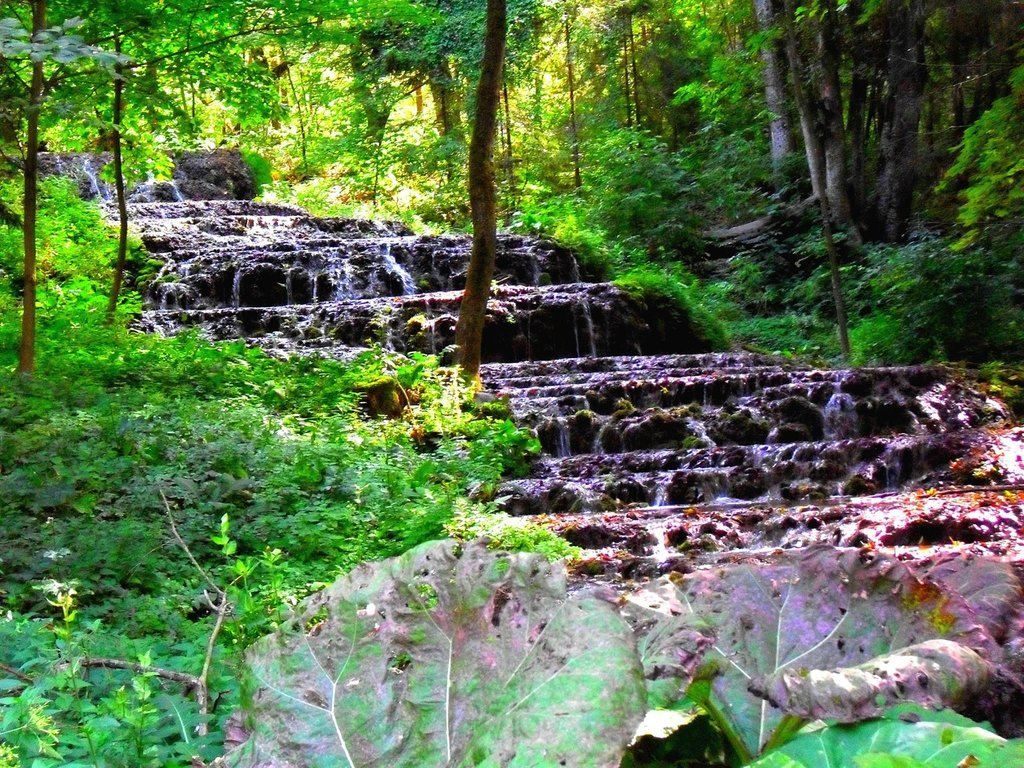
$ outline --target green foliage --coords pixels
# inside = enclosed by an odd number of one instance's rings
[[[109,281],[116,254],[116,234],[104,224],[100,211],[96,206],[81,200],[75,182],[61,178],[50,178],[42,181],[40,187],[37,268],[40,281],[53,280],[64,281],[70,278],[86,278],[99,282]],[[6,276],[8,283],[0,288],[13,292],[15,280],[20,280],[22,267],[22,231],[16,227],[0,226],[0,277]],[[18,182],[8,181],[0,185],[0,198],[13,209],[21,208],[21,186]],[[131,258],[136,261],[142,252],[135,242]]]
[[[243,152],[243,156],[246,162],[252,170],[256,183],[258,194],[273,183],[272,165],[266,158],[256,153],[250,152]]]
[[[493,549],[514,552],[533,552],[544,555],[550,560],[580,557],[582,551],[545,527],[523,518],[513,517],[477,504],[467,503],[459,506],[456,515],[446,527],[446,534],[462,541],[470,541],[485,538]]]
[[[1011,94],[1000,99],[966,131],[957,159],[948,172],[946,189],[963,179],[967,182],[961,193],[962,204],[958,219],[968,232],[959,242],[959,247],[967,247],[981,238],[986,227],[1010,223],[1018,230],[1024,217],[1024,119],[1024,67],[1018,67],[1010,78]]]
[[[816,768],[827,765],[837,768],[957,768],[968,765],[980,768],[999,768],[1024,761],[1024,741],[1006,741],[985,727],[950,712],[935,713],[917,708],[901,707],[882,718],[850,726],[811,727],[784,746],[752,764],[752,768]]]
[[[276,626],[289,604],[362,561],[393,555],[443,534],[471,490],[486,498],[504,474],[522,471],[536,451],[536,440],[510,423],[506,410],[477,408],[461,378],[431,357],[402,358],[376,349],[349,363],[313,358],[279,360],[239,343],[214,345],[188,333],[168,340],[133,332],[124,323],[141,302],[136,294],[127,295],[118,324],[104,324],[112,236],[92,206],[81,203],[62,182],[46,182],[38,372],[31,380],[11,379],[0,391],[0,536],[7,544],[0,555],[0,662],[23,670],[33,683],[16,685],[0,672],[0,744],[35,765],[186,766],[193,756],[214,757],[221,747],[223,721],[240,699],[231,669],[241,649]],[[221,702],[205,738],[195,736],[199,718],[194,699],[179,684],[122,670],[86,669],[76,660],[108,656],[198,675],[214,619],[203,597],[204,583],[170,536],[165,497],[193,554],[220,583],[229,584],[234,609],[218,647],[212,682]],[[399,381],[410,401],[394,419],[370,417],[359,392],[380,379]],[[17,351],[19,311],[17,297],[7,286],[0,293],[0,366],[11,369]],[[18,239],[4,229],[4,265],[18,264]],[[53,624],[54,602],[70,600],[75,619]],[[555,544],[532,532],[518,543],[552,551]]]
[[[624,130],[609,133],[589,150],[589,162],[602,170],[587,177],[586,193],[593,207],[595,219],[607,233],[610,239],[621,244],[628,250],[636,249],[648,253],[653,259],[692,254],[700,245],[700,226],[694,207],[695,182],[686,173],[664,143],[646,133]]]
[[[602,228],[589,222],[591,215],[589,208],[576,195],[549,196],[542,195],[521,201],[519,210],[512,216],[511,227],[517,231],[549,238],[574,251],[580,266],[581,276],[594,280],[607,279],[616,270],[619,259],[615,248]]]
[[[726,349],[729,342],[725,329],[714,314],[700,298],[699,285],[695,278],[680,267],[675,268],[651,266],[636,266],[622,273],[614,282],[617,286],[670,313],[678,313],[712,349]]]
[[[880,246],[869,249],[856,273],[860,286],[855,305],[863,319],[853,324],[851,336],[856,361],[908,363],[930,360],[981,360],[1019,356],[1024,335],[1024,316],[1013,295],[1018,281],[1014,257],[994,249],[951,249],[939,238],[926,238],[901,246]]]

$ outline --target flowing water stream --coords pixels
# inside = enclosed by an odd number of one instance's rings
[[[678,566],[679,559],[822,542],[834,544],[953,544],[948,524],[929,527],[907,513],[904,492],[938,485],[1013,481],[1021,476],[1020,435],[1009,430],[1006,408],[942,367],[821,370],[788,360],[745,352],[708,352],[684,321],[607,283],[585,282],[571,252],[536,239],[503,235],[484,339],[484,382],[495,394],[507,398],[518,422],[536,431],[545,451],[529,478],[507,482],[499,494],[511,514],[536,516],[619,574],[639,575]],[[213,339],[245,338],[275,354],[316,353],[347,357],[376,342],[397,351],[442,353],[451,346],[471,242],[466,236],[417,237],[398,224],[313,217],[294,207],[241,201],[173,201],[133,203],[132,219],[150,252],[165,263],[150,289],[141,327],[167,335],[195,325]],[[973,542],[997,547],[1005,525],[970,534]],[[983,478],[970,467],[1013,455],[1000,472]],[[970,504],[972,491],[965,491],[945,504]]]

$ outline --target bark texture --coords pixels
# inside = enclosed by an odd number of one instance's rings
[[[821,210],[823,237],[828,257],[839,341],[844,358],[848,359],[851,351],[849,337],[847,315],[841,281],[840,255],[832,224],[834,215],[831,208],[829,195],[819,192],[826,189],[826,172],[825,153],[822,140],[814,130],[805,130],[804,135],[809,163],[812,174],[812,182]],[[794,0],[786,0],[786,10],[784,19],[787,54],[793,74],[794,95],[800,112],[802,125],[813,126],[813,106],[801,75],[803,67],[799,54],[799,47],[794,18]]]
[[[772,164],[777,176],[781,173],[785,159],[794,151],[787,100],[785,78],[786,68],[784,44],[773,36],[761,49],[761,56],[763,64],[766,105],[770,114],[769,131]],[[755,10],[760,27],[765,32],[773,35],[777,31],[778,11],[775,0],[754,0]]]
[[[494,147],[507,33],[506,0],[488,0],[483,59],[477,93],[475,119],[469,151],[469,188],[473,229],[473,242],[465,289],[456,330],[459,361],[465,376],[478,380],[482,354],[482,344],[487,304],[494,272],[497,241],[497,195],[494,162]]]
[[[107,324],[112,324],[115,318],[126,268],[128,244],[128,217],[125,178],[124,179],[122,129],[124,105],[124,72],[122,66],[118,65],[115,70],[113,111],[113,159],[116,200],[118,212],[119,233],[117,257],[107,314]],[[119,36],[115,41],[115,51],[121,54],[121,41]]]
[[[36,262],[36,226],[38,206],[38,176],[39,126],[44,90],[44,66],[42,61],[33,61],[27,119],[26,148],[24,166],[23,240],[24,246],[24,268],[23,308],[18,372],[23,375],[31,375],[35,369],[36,309],[37,287]],[[43,31],[46,26],[46,0],[32,0],[33,36]]]
[[[888,92],[886,107],[888,117],[881,138],[881,168],[877,188],[878,218],[882,234],[888,242],[900,241],[906,234],[912,212],[914,191],[917,178],[918,137],[927,72],[924,56],[924,37],[926,14],[923,0],[890,1],[889,14]]]

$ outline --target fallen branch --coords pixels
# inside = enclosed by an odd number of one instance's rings
[[[34,680],[31,677],[8,665],[0,663],[0,671],[28,685],[34,684]]]
[[[807,210],[817,202],[817,198],[812,196],[780,210],[749,222],[731,227],[713,229],[705,232],[705,237],[710,240],[719,242],[721,244],[732,244],[741,243],[755,238],[769,229],[778,222],[802,216]]]
[[[162,668],[147,666],[138,663],[125,660],[105,658],[83,658],[75,661],[83,668],[94,669],[122,670],[141,675],[151,674],[162,679],[183,684],[189,689],[196,690],[198,699],[198,692],[202,685],[200,678],[190,674]]]

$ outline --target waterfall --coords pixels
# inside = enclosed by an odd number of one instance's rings
[[[416,283],[411,274],[397,262],[392,251],[392,242],[389,240],[381,243],[380,247],[380,251],[386,270],[391,274],[399,278],[401,282],[404,295],[411,295],[417,293]]]
[[[855,400],[849,395],[840,391],[833,394],[829,399],[824,409],[823,414],[825,437],[830,440],[848,439],[854,437],[858,434],[858,420]]]

